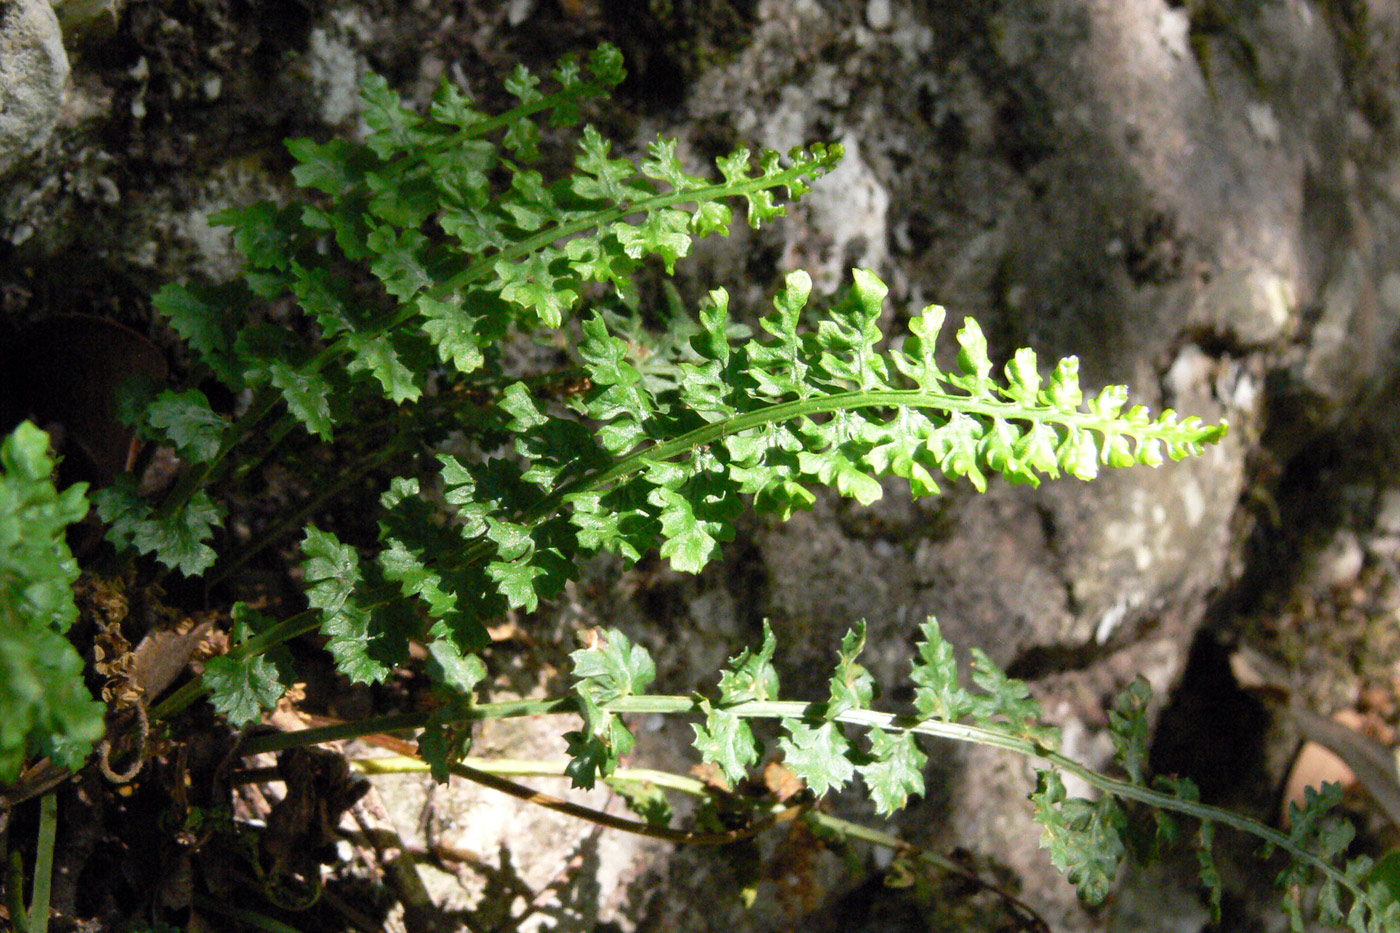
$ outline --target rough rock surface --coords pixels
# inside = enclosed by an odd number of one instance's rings
[[[6,174],[17,161],[43,145],[59,119],[69,67],[57,19],[49,0],[5,0],[0,6],[0,175]]]
[[[869,667],[883,683],[903,681],[918,621],[933,613],[960,648],[980,647],[1031,684],[1082,761],[1107,763],[1105,698],[1140,672],[1170,705],[1156,755],[1266,819],[1285,740],[1256,762],[1239,752],[1264,735],[1231,733],[1220,704],[1238,697],[1199,674],[1202,631],[1263,646],[1313,677],[1309,695],[1328,713],[1397,675],[1394,627],[1400,543],[1394,338],[1400,317],[1399,5],[1390,1],[1120,0],[770,0],[673,3],[687,15],[619,17],[608,2],[464,3],[454,12],[366,1],[327,7],[313,2],[254,19],[239,4],[129,4],[114,38],[76,77],[55,160],[0,193],[0,311],[18,319],[58,310],[95,310],[138,323],[149,319],[143,295],[165,278],[230,275],[237,258],[207,215],[286,184],[280,137],[354,131],[354,82],[371,67],[421,101],[441,76],[460,76],[484,94],[507,66],[614,39],[638,75],[605,127],[633,148],[658,133],[679,135],[695,160],[740,143],[784,148],[817,139],[846,141],[849,160],[779,226],[704,245],[680,270],[688,297],[721,284],[752,314],[784,271],[803,266],[829,292],[855,263],[874,267],[891,283],[890,322],[931,301],[979,319],[1000,356],[1028,344],[1044,359],[1077,353],[1087,386],[1127,382],[1136,401],[1232,422],[1230,439],[1201,460],[1030,490],[1002,485],[915,502],[894,487],[870,510],[827,499],[785,525],[753,521],[719,566],[692,580],[651,561],[624,572],[600,563],[564,604],[529,622],[541,642],[590,624],[620,625],[658,656],[661,689],[679,693],[711,682],[721,659],[756,641],[766,618],[778,634],[781,672],[794,695],[817,690],[841,633],[858,618],[870,623]],[[924,904],[880,890],[874,856],[854,868],[827,850],[797,858],[777,840],[742,855],[620,842],[544,818],[510,829],[487,792],[454,786],[436,799],[451,844],[480,852],[489,867],[468,882],[434,878],[445,905],[480,911],[484,878],[509,876],[536,888],[564,878],[528,922],[554,929],[734,930],[825,929],[1000,929],[995,903],[947,892]],[[1025,764],[982,749],[931,754],[928,798],[895,821],[907,839],[988,859],[1061,931],[1202,929],[1204,907],[1187,865],[1127,874],[1108,909],[1087,911],[1037,848]],[[1272,928],[1265,870],[1229,866],[1228,928]],[[636,763],[685,770],[688,728],[658,721],[641,729]],[[379,779],[410,839],[427,792],[410,778]],[[523,732],[491,739],[510,752],[547,754],[546,734]],[[755,859],[768,873],[749,911],[735,891]],[[866,813],[852,796],[841,812]]]

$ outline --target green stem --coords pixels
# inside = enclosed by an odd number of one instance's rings
[[[836,721],[869,729],[906,732],[998,748],[1044,761],[1057,770],[1073,774],[1100,791],[1154,808],[1232,827],[1295,855],[1360,898],[1365,894],[1345,875],[1319,856],[1298,847],[1287,834],[1230,811],[1103,775],[1035,741],[981,726],[939,721],[921,721],[905,716],[868,710],[851,710],[835,717]],[[351,738],[378,732],[420,728],[432,720],[432,712],[417,712],[294,732],[262,735],[247,739],[240,751],[246,755]],[[462,723],[537,715],[548,715],[577,712],[577,702],[571,697],[480,704],[455,721]],[[704,715],[700,699],[682,696],[630,696],[599,704],[603,711],[623,715],[655,714]],[[752,701],[725,707],[725,711],[741,718],[822,719],[823,704],[794,701]]]
[[[230,650],[227,656],[236,660],[254,656],[318,628],[320,623],[320,610],[309,609],[288,618]],[[181,712],[208,692],[199,674],[152,708],[147,715],[153,720],[168,719]]]
[[[298,425],[295,419],[279,418],[269,431],[269,441],[258,451],[252,455],[241,459],[231,473],[231,480],[236,481],[253,472],[275,452]]]
[[[211,574],[206,585],[206,590],[213,587],[236,571],[263,550],[290,532],[302,526],[306,519],[321,509],[370,472],[386,463],[403,451],[400,443],[389,443],[340,473],[338,480],[310,498],[302,507],[282,517],[246,546],[224,566]]]
[[[24,875],[22,854],[15,848],[9,853],[6,886],[6,901],[8,912],[15,929],[15,933],[30,933],[29,917],[23,903],[23,887]]]
[[[667,461],[735,434],[812,415],[874,407],[889,408],[931,409],[1012,420],[1030,420],[1079,428],[1099,428],[1103,419],[1091,412],[1064,410],[1049,406],[1029,406],[1019,403],[935,392],[924,389],[901,390],[850,390],[815,398],[783,402],[701,426],[682,435],[635,450],[604,470],[569,482],[541,500],[518,520],[521,524],[534,525],[561,509],[570,498],[584,492],[603,489],[645,469],[649,462]],[[466,548],[452,566],[468,566],[491,554],[496,543],[482,537]],[[1161,424],[1129,425],[1125,423],[1114,426],[1119,433],[1137,439],[1161,436]]]
[[[295,928],[259,913],[235,907],[196,891],[191,896],[192,904],[200,910],[218,914],[272,933],[300,933]]]
[[[49,920],[52,874],[57,827],[58,808],[57,793],[50,793],[40,799],[40,819],[31,902],[29,913],[29,927],[32,933],[47,933]]]
[[[248,411],[224,430],[220,445],[214,456],[188,470],[176,485],[166,496],[154,513],[157,518],[168,517],[185,506],[197,491],[207,484],[226,458],[276,405],[281,396],[279,392],[268,385],[258,390]]]

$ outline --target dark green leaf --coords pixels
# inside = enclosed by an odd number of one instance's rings
[[[216,656],[205,663],[203,681],[210,691],[210,700],[216,710],[228,718],[232,725],[239,727],[259,719],[263,711],[274,708],[292,681],[291,655],[284,651],[242,657]],[[235,623],[230,639],[237,644],[269,627],[270,623],[244,603],[236,603],[232,612]]]
[[[874,696],[875,686],[873,678],[867,669],[856,661],[865,644],[866,626],[863,620],[843,637],[837,667],[830,681],[830,696],[823,714],[826,719],[834,719],[844,713],[853,710],[869,709]]]
[[[573,675],[584,683],[593,698],[600,703],[622,697],[642,694],[655,677],[655,666],[648,652],[642,646],[633,644],[621,631],[611,630],[600,634],[592,647],[574,651],[570,656],[574,663]]]
[[[236,318],[239,308],[230,306],[229,293],[203,288],[195,290],[183,285],[171,283],[164,286],[153,296],[152,303],[156,310],[168,319],[175,330],[223,382],[234,387],[242,386],[242,375],[238,366],[231,358],[231,332],[226,322]]]
[[[623,797],[628,807],[650,825],[657,826],[667,826],[672,816],[672,808],[663,791],[653,783],[611,778],[607,781],[611,788]]]
[[[763,643],[757,653],[745,649],[738,655],[730,659],[719,678],[720,704],[726,706],[754,700],[759,701],[777,699],[779,694],[779,677],[772,661],[776,645],[776,640],[769,624],[765,619]]]
[[[443,302],[423,293],[416,300],[416,306],[424,319],[423,330],[430,338],[436,347],[443,362],[453,366],[463,375],[473,373],[483,365],[484,357],[481,346],[474,332],[474,318],[463,310],[461,300],[457,295]]]
[[[887,816],[904,807],[912,794],[923,794],[925,786],[922,771],[927,759],[924,753],[919,749],[913,734],[906,732],[891,733],[879,729],[871,731],[871,761],[857,768],[868,787],[878,813]]]
[[[971,713],[976,705],[973,696],[959,685],[958,672],[953,646],[943,638],[936,619],[930,616],[920,629],[924,639],[918,646],[918,656],[913,664],[912,679],[916,686],[915,705],[920,718],[949,722],[956,722]]]
[[[746,776],[748,767],[756,763],[759,757],[759,747],[748,724],[741,718],[722,708],[712,707],[708,701],[702,701],[702,708],[707,715],[704,724],[691,724],[696,736],[694,746],[701,755],[703,761],[713,763],[719,766],[731,783],[737,783]]]
[[[213,564],[217,557],[216,552],[206,543],[223,521],[223,509],[212,500],[204,490],[197,491],[182,507],[168,515],[159,515],[134,497],[134,488],[119,485],[103,492],[98,501],[100,515],[112,524],[112,532],[122,544],[130,543],[143,553],[153,553],[160,562],[190,577],[197,576]]]
[[[205,395],[195,388],[182,391],[166,390],[156,397],[146,409],[147,422],[162,433],[175,445],[182,458],[193,462],[203,462],[212,459],[219,449],[227,423],[225,419],[213,411]]]
[[[560,327],[566,314],[571,310],[578,297],[577,291],[569,285],[567,279],[562,279],[550,270],[547,259],[539,253],[533,253],[521,262],[512,262],[502,259],[495,264],[495,272],[501,285],[500,297],[533,314],[540,324],[551,329]]]
[[[281,360],[273,360],[268,367],[270,380],[282,393],[292,414],[311,432],[327,442],[331,441],[332,423],[329,401],[331,390],[329,383],[319,373],[303,368],[298,368]]]
[[[372,654],[371,612],[358,606],[354,597],[356,588],[362,581],[358,555],[354,548],[339,541],[333,534],[308,525],[302,546],[308,603],[323,613],[322,631],[328,638],[327,648],[336,660],[337,668],[353,682],[376,683],[388,676],[390,667]]]
[[[380,280],[390,294],[402,301],[408,301],[419,291],[433,283],[434,278],[425,266],[424,255],[427,244],[426,238],[416,230],[396,231],[393,227],[383,226],[375,228],[369,235],[366,243],[376,255],[370,269]]]
[[[850,745],[840,730],[840,724],[829,721],[815,727],[795,719],[785,719],[781,722],[788,735],[779,740],[779,746],[784,754],[784,764],[795,774],[804,781],[817,797],[824,796],[828,790],[838,790],[851,780],[855,772],[850,757]]]
[[[697,573],[704,568],[715,552],[718,543],[706,523],[696,517],[692,502],[673,489],[659,487],[650,494],[649,500],[661,509],[660,515],[664,540],[660,550],[661,557],[669,558],[673,568],[683,573]]]
[[[1063,782],[1054,771],[1040,771],[1037,789],[1031,798],[1035,806],[1035,819],[1043,828],[1040,846],[1048,850],[1052,862],[1078,889],[1080,897],[1088,904],[1099,904],[1109,895],[1118,867],[1126,853],[1124,838],[1127,828],[1126,818],[1115,798],[1104,797],[1095,802],[1067,797]]]
[[[1116,697],[1109,715],[1110,729],[1117,761],[1124,769],[1133,783],[1144,784],[1150,732],[1146,717],[1147,708],[1152,696],[1151,689],[1145,678],[1139,675]]]
[[[391,339],[387,335],[365,336],[358,334],[350,334],[346,336],[347,345],[354,355],[347,368],[350,373],[369,371],[381,385],[386,396],[397,405],[407,401],[416,401],[422,394],[421,375],[403,363]]]
[[[335,139],[320,143],[304,138],[286,140],[287,149],[299,163],[292,171],[293,178],[299,186],[318,190],[337,198],[361,179],[363,171],[353,163],[363,160],[356,159],[359,149],[345,140]]]

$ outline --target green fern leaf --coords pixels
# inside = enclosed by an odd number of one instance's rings
[[[874,698],[875,688],[874,680],[869,671],[856,660],[864,648],[866,635],[866,624],[862,621],[844,636],[841,642],[837,666],[830,681],[830,697],[823,711],[824,718],[833,719],[851,710],[869,709]]]
[[[1025,682],[1009,677],[989,659],[980,648],[972,648],[970,652],[973,660],[972,680],[985,692],[983,696],[973,697],[971,714],[980,725],[991,726],[1001,722],[1011,734],[1053,745],[1058,733],[1053,729],[1039,724],[1043,714],[1040,707],[1030,695],[1029,687]]]
[[[930,617],[919,628],[924,640],[918,644],[918,655],[914,662],[911,678],[915,685],[915,706],[920,718],[948,722],[956,722],[973,712],[977,705],[972,694],[959,685],[958,672],[953,646],[942,637],[936,618]]]
[[[531,313],[541,325],[550,328],[560,328],[566,313],[570,312],[578,297],[577,291],[564,284],[567,280],[551,271],[549,257],[535,252],[523,261],[513,262],[503,259],[495,264],[495,273],[501,285],[500,294],[501,298]]]
[[[1109,714],[1110,732],[1114,746],[1116,759],[1134,784],[1144,783],[1148,758],[1148,746],[1150,734],[1146,713],[1152,694],[1151,687],[1140,674],[1117,695]]]
[[[435,283],[435,277],[427,268],[424,257],[427,245],[427,239],[416,230],[396,230],[386,225],[374,229],[368,236],[366,244],[376,257],[369,267],[389,293],[401,301],[409,301],[417,292]]]
[[[719,766],[730,783],[737,783],[747,775],[748,768],[759,760],[760,750],[751,729],[744,719],[722,708],[713,707],[708,701],[701,701],[701,707],[706,716],[704,724],[691,724],[695,734],[694,746],[701,755],[702,760]]]
[[[481,344],[474,332],[475,318],[464,311],[460,297],[454,296],[446,300],[439,300],[423,293],[416,298],[416,307],[424,319],[422,328],[436,347],[443,362],[454,367],[461,374],[468,375],[481,368],[485,360]]]
[[[176,448],[181,457],[192,462],[203,462],[212,459],[219,450],[228,421],[212,410],[206,396],[195,388],[183,391],[165,390],[147,406],[145,413],[146,424],[162,433]]]
[[[719,679],[720,705],[727,706],[750,701],[762,701],[776,699],[779,694],[779,676],[772,660],[776,647],[776,639],[769,624],[765,620],[763,630],[763,640],[758,652],[753,652],[746,648],[737,656],[730,658]]]
[[[331,533],[321,531],[314,526],[308,526],[302,545],[308,602],[323,613],[322,631],[328,638],[327,647],[335,659],[337,668],[355,683],[378,683],[387,677],[392,668],[376,650],[376,637],[370,611],[359,606],[353,594],[362,581],[359,557],[354,548],[341,542]]]
[[[659,487],[651,493],[648,499],[660,509],[661,531],[664,540],[659,555],[670,560],[671,565],[679,572],[698,573],[715,553],[718,543],[711,529],[715,526],[697,516],[694,504],[690,499],[671,488]]]
[[[331,385],[317,373],[296,367],[281,360],[273,360],[267,368],[271,384],[281,391],[290,411],[310,433],[318,435],[328,443],[331,439],[333,421],[330,408]]]
[[[1214,823],[1205,819],[1200,825],[1197,836],[1196,849],[1199,878],[1208,893],[1208,901],[1212,923],[1219,924],[1223,897],[1223,882],[1215,862],[1213,849],[1214,841]]]
[[[438,638],[431,642],[428,647],[432,675],[435,682],[443,684],[465,696],[470,696],[476,687],[488,674],[484,663],[476,654],[464,654],[452,639]]]
[[[142,553],[154,553],[160,561],[189,577],[197,576],[212,566],[218,555],[207,542],[211,539],[216,528],[222,525],[224,514],[223,506],[215,503],[203,489],[193,495],[180,509],[166,516],[154,515],[136,526],[131,540]]]
[[[856,768],[869,789],[878,814],[890,815],[906,806],[909,796],[923,794],[925,787],[922,770],[927,760],[925,754],[919,749],[913,734],[905,732],[893,733],[877,729],[870,733],[871,745],[870,762]]]
[[[372,131],[367,140],[369,147],[382,159],[391,159],[397,152],[414,148],[418,142],[417,131],[422,118],[403,106],[399,97],[388,85],[387,81],[381,76],[371,73],[362,80],[360,93],[364,106],[361,116]]]
[[[116,478],[113,485],[94,494],[93,500],[100,516],[108,525],[108,538],[119,548],[134,546],[142,553],[153,554],[162,563],[188,576],[197,576],[213,564],[218,555],[207,543],[222,523],[224,512],[204,490],[198,490],[183,506],[168,514],[159,514],[136,493],[136,479],[127,473]]]
[[[611,630],[600,635],[592,646],[572,653],[577,698],[584,721],[584,729],[565,734],[571,760],[565,772],[572,780],[575,787],[591,788],[598,774],[610,775],[615,769],[621,756],[628,754],[635,745],[635,738],[618,717],[601,709],[600,705],[614,699],[642,693],[655,677],[655,666],[649,654],[640,646],[632,644],[621,632]]]
[[[347,337],[347,344],[354,356],[347,368],[351,373],[367,371],[372,374],[382,387],[387,397],[397,405],[407,401],[415,401],[422,396],[422,368],[411,368],[405,364],[391,339],[385,335],[370,336],[350,333]]]
[[[50,754],[63,766],[78,769],[104,731],[103,706],[93,700],[84,683],[82,658],[64,635],[79,616],[72,592],[80,572],[64,538],[67,526],[82,519],[88,511],[84,485],[75,485],[59,493],[53,486],[48,436],[26,420],[0,443],[0,672],[0,709],[5,727],[0,729],[0,784],[13,785],[31,754]]]
[[[212,288],[187,286],[173,283],[163,286],[152,298],[153,307],[170,322],[171,326],[222,382],[236,389],[244,386],[241,367],[232,357],[232,328],[243,310],[243,302],[238,299],[234,287]]]
[[[362,180],[366,165],[359,148],[344,140],[336,139],[321,143],[305,138],[288,139],[285,145],[298,164],[292,171],[293,178],[300,187],[318,190],[334,198],[342,195]]]
[[[649,654],[642,646],[633,644],[622,632],[610,630],[600,636],[593,647],[574,651],[570,656],[574,663],[573,674],[596,702],[603,703],[622,697],[642,694],[654,679],[656,672],[654,663]]]
[[[629,257],[639,260],[649,254],[660,256],[668,274],[673,274],[675,261],[688,253],[690,245],[690,215],[683,211],[672,209],[666,209],[650,213],[642,223],[635,225],[620,222],[613,225],[611,231]]]
[[[838,790],[850,782],[855,772],[850,756],[850,743],[841,732],[839,723],[826,722],[816,726],[809,725],[799,720],[787,718],[781,722],[788,735],[779,740],[779,746],[784,754],[784,765],[804,781],[816,796],[822,797],[830,790]]]
[[[1043,828],[1040,846],[1048,850],[1052,862],[1077,887],[1080,897],[1090,905],[1102,903],[1111,890],[1118,867],[1126,854],[1124,839],[1127,829],[1126,817],[1115,799],[1106,796],[1094,802],[1076,798],[1068,798],[1061,778],[1054,771],[1040,771],[1037,790],[1030,796],[1035,806],[1035,819]]]
[[[269,202],[263,201],[244,207],[228,208],[210,215],[209,221],[213,226],[232,226],[234,243],[246,258],[251,268],[262,270],[287,270],[298,247],[296,234],[300,231],[299,209],[294,207],[280,208]]]
[[[228,718],[231,724],[238,727],[257,720],[263,711],[274,708],[295,677],[290,653],[283,648],[250,656],[221,655],[210,659],[204,666],[203,681],[210,690],[210,700],[216,710]],[[234,624],[229,637],[234,644],[241,643],[270,627],[272,622],[242,602],[233,605],[231,612]]]

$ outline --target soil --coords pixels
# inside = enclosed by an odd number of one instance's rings
[[[1240,685],[1230,657],[1243,646],[1275,662],[1312,711],[1368,716],[1376,735],[1400,722],[1400,479],[1396,475],[1396,328],[1400,320],[1399,6],[1391,0],[509,0],[397,3],[380,0],[109,0],[89,19],[64,21],[71,76],[54,135],[4,176],[0,204],[0,417],[35,416],[58,433],[69,480],[104,482],[124,467],[131,439],[105,415],[111,363],[186,374],[187,356],[148,298],[164,281],[232,276],[240,260],[211,213],[289,190],[286,137],[355,134],[357,80],[371,70],[420,104],[444,76],[499,104],[501,76],[610,39],[625,51],[631,78],[594,120],[630,154],[659,134],[677,137],[696,164],[740,144],[782,149],[820,139],[844,142],[847,161],[779,224],[701,245],[677,270],[686,301],[722,283],[742,313],[755,313],[785,271],[805,267],[828,294],[859,264],[891,282],[892,323],[931,301],[980,320],[998,359],[1032,345],[1044,360],[1077,353],[1086,385],[1126,382],[1136,401],[1232,423],[1227,441],[1195,461],[1028,490],[1001,485],[914,501],[894,486],[869,510],[830,498],[785,524],[751,519],[718,565],[691,579],[652,559],[626,570],[600,561],[556,604],[503,621],[489,658],[495,697],[536,695],[558,685],[575,633],[595,623],[620,627],[658,657],[658,689],[678,694],[708,685],[718,664],[774,627],[786,690],[814,694],[848,625],[868,621],[868,665],[881,683],[903,682],[919,621],[934,614],[960,650],[976,646],[1030,684],[1075,757],[1102,768],[1112,761],[1105,710],[1113,692],[1141,673],[1155,688],[1153,769],[1192,776],[1208,799],[1274,822],[1300,736],[1290,717]],[[896,889],[886,856],[776,831],[749,845],[693,850],[603,830],[466,782],[383,775],[368,793],[330,754],[244,764],[283,770],[264,790],[227,784],[234,737],[198,706],[166,734],[143,735],[138,714],[114,721],[106,761],[62,785],[52,930],[239,929],[223,905],[243,906],[300,930],[1012,930],[1006,902],[951,875]],[[1278,930],[1274,873],[1242,840],[1221,837],[1225,918],[1212,927],[1189,853],[1125,872],[1107,906],[1086,909],[1037,847],[1028,765],[985,749],[947,749],[930,759],[927,796],[887,827],[911,842],[953,855],[1034,906],[1055,931]],[[273,548],[210,591],[136,569],[103,574],[96,527],[74,537],[84,567],[82,648],[128,654],[151,631],[176,632],[158,653],[194,662],[237,598],[275,615],[298,610],[294,543]],[[411,707],[423,701],[422,671],[411,665],[381,688],[350,688],[311,641],[295,645],[307,686],[290,711],[347,718]],[[229,528],[247,538],[305,500],[315,452],[259,473],[232,506]],[[476,754],[562,758],[558,723],[495,724],[477,737]],[[633,765],[687,771],[688,726],[641,722]],[[388,472],[372,471],[319,519],[351,540],[374,536],[357,496],[377,495]],[[1362,851],[1385,852],[1397,832],[1356,787],[1347,799]],[[28,859],[38,817],[32,801],[0,815],[0,829]],[[252,819],[282,829],[252,857],[220,826]],[[253,877],[273,864],[305,882],[320,878],[328,863],[323,895]],[[868,805],[852,794],[835,812],[873,822]],[[59,399],[62,372],[87,373],[73,399]],[[624,803],[600,790],[578,800],[618,813]],[[738,894],[759,878],[752,907]]]

